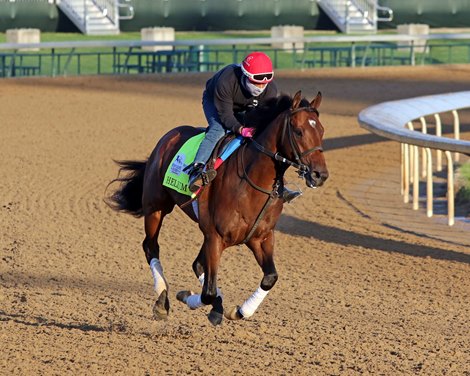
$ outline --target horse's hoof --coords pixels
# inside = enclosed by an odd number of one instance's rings
[[[220,325],[223,319],[223,311],[222,298],[219,296],[214,299],[214,300],[212,304],[213,307],[208,315],[208,318],[211,323],[215,326]]]
[[[177,300],[186,304],[187,302],[188,297],[194,294],[192,291],[186,290],[182,290],[184,291],[180,291],[176,294],[176,298]]]
[[[212,309],[208,315],[208,318],[212,325],[213,324],[215,326],[219,325],[222,323],[223,317],[223,313],[219,312],[215,311],[217,310]]]
[[[167,290],[164,290],[160,295],[156,301],[153,308],[153,316],[155,320],[166,320],[168,317],[169,312],[169,308],[170,306],[168,297]]]
[[[227,312],[225,312],[225,317],[230,320],[239,320],[243,318],[239,310],[241,308],[238,306],[234,306],[236,307],[232,307],[232,309]]]

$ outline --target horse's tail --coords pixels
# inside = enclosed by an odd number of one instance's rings
[[[116,182],[120,182],[120,187],[109,196],[105,198],[106,204],[116,211],[122,211],[138,217],[143,216],[142,200],[144,175],[147,161],[115,161],[120,167],[119,173],[117,178],[110,182],[108,186]],[[127,172],[127,176],[120,177],[121,172]]]

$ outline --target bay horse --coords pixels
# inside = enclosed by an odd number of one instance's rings
[[[163,186],[163,176],[176,153],[189,138],[204,130],[189,126],[182,126],[172,129],[162,137],[146,161],[119,161],[120,171],[128,174],[111,181],[120,183],[120,187],[107,199],[107,203],[115,210],[129,213],[137,217],[144,216],[145,238],[142,245],[154,279],[154,287],[158,296],[153,309],[155,319],[166,319],[169,312],[168,284],[164,276],[160,260],[160,249],[158,239],[163,219],[177,206],[197,224],[205,237],[202,246],[192,265],[193,270],[202,285],[201,295],[186,291],[177,292],[177,299],[185,303],[192,309],[208,305],[212,306],[208,317],[211,323],[216,325],[221,323],[224,315],[221,292],[217,287],[217,273],[223,250],[233,245],[246,244],[262,269],[263,277],[259,287],[242,305],[225,312],[225,317],[233,320],[251,317],[279,278],[273,259],[274,245],[274,229],[283,209],[284,172],[291,166],[297,168],[299,176],[305,180],[307,187],[313,188],[321,186],[329,176],[322,148],[324,129],[319,119],[318,109],[322,99],[320,91],[311,102],[302,97],[299,90],[292,99],[288,94],[273,99],[245,115],[245,124],[256,129],[253,139],[245,139],[243,144],[218,168],[216,178],[200,192],[196,201],[198,208],[187,204],[190,197]]]

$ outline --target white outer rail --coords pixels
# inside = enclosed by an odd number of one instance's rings
[[[404,35],[396,34],[347,36],[343,35],[333,36],[322,36],[279,38],[238,38],[216,39],[199,39],[168,41],[116,40],[103,40],[81,41],[26,43],[0,43],[0,50],[7,49],[34,48],[90,48],[113,47],[122,47],[126,48],[148,46],[194,46],[205,45],[209,46],[228,45],[250,45],[265,44],[270,45],[280,43],[303,43],[307,44],[330,43],[361,43],[384,42],[399,42],[407,41],[412,43],[412,45],[423,45],[430,40],[470,40],[470,33],[435,33],[424,35]]]
[[[451,152],[456,153],[456,160],[459,153],[470,155],[470,141],[459,140],[460,136],[459,121],[457,110],[470,107],[470,91],[459,92],[419,97],[382,103],[366,108],[359,113],[358,120],[362,127],[378,135],[400,142],[402,146],[401,170],[402,174],[402,192],[405,202],[409,202],[409,193],[410,183],[413,183],[413,209],[417,210],[419,203],[419,147],[423,148],[423,160],[422,177],[427,176],[427,217],[432,216],[432,164],[431,149],[437,150],[437,170],[441,169],[442,150],[447,157],[448,175],[447,183],[448,193],[448,225],[454,225],[454,204],[453,163]],[[454,139],[441,136],[441,123],[439,114],[451,111],[453,115],[454,121]],[[427,127],[425,117],[434,115],[436,126],[436,135],[427,134]],[[420,120],[422,132],[414,131],[413,120]]]

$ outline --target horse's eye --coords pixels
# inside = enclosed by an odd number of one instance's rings
[[[294,131],[294,135],[297,137],[302,137],[302,131],[299,129],[295,129]]]
[[[315,127],[316,123],[317,124],[315,120],[311,119],[307,120],[309,121],[310,126]]]

